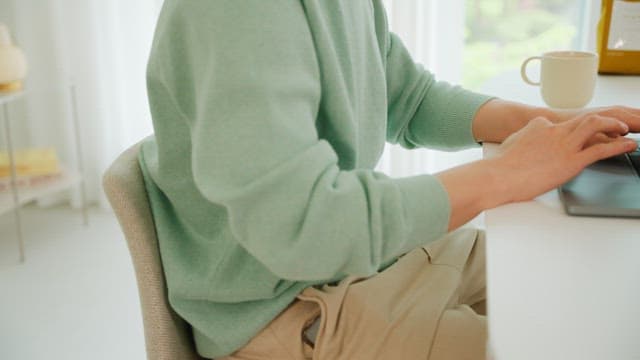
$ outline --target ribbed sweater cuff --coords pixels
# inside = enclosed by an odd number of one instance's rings
[[[424,132],[418,136],[428,138],[429,145],[450,150],[478,146],[472,130],[473,120],[479,108],[494,97],[473,92],[456,86],[452,87],[444,82],[434,85],[446,88],[436,92],[431,90],[432,96],[427,95],[419,106],[415,117],[422,126],[414,130]]]
[[[409,251],[417,247],[425,245],[440,238],[447,233],[451,209],[448,194],[443,186],[436,177],[429,175],[417,176],[397,179],[398,185],[402,193],[405,206],[405,215],[407,231],[408,231],[407,242],[404,252]]]

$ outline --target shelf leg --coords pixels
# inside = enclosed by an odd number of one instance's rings
[[[79,131],[79,120],[77,104],[77,97],[75,85],[71,85],[70,88],[72,117],[73,121],[75,138],[77,156],[78,160],[78,170],[81,176],[80,184],[83,222],[84,227],[89,225],[87,200],[86,195],[85,175],[83,163],[83,156],[81,142],[81,137]]]
[[[14,203],[14,209],[15,219],[19,249],[19,258],[21,263],[25,262],[24,240],[22,230],[22,223],[21,218],[19,196],[17,186],[17,175],[16,171],[14,150],[12,140],[8,105],[6,102],[3,106],[3,115],[7,146],[9,156],[11,177],[10,178],[11,190]]]

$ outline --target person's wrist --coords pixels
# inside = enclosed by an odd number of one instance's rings
[[[478,187],[476,191],[480,196],[477,200],[477,204],[481,211],[493,208],[510,202],[511,196],[508,175],[507,166],[500,157],[479,160],[476,164],[476,181],[475,183]]]
[[[576,117],[580,114],[580,110],[553,110],[548,108],[544,108],[544,113],[547,115],[543,115],[551,121],[556,124],[564,122]]]
[[[517,182],[513,178],[515,174],[512,168],[504,157],[499,156],[492,158],[483,160],[486,174],[484,181],[484,186],[489,190],[484,192],[488,197],[483,199],[484,203],[483,208],[488,209],[492,208],[512,202],[516,198],[513,192],[514,185]]]

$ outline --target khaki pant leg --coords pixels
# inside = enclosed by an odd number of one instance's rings
[[[302,360],[311,359],[313,349],[312,346],[304,341],[303,334],[304,329],[314,321],[320,315],[320,308],[314,303],[295,300],[291,305],[272,321],[246,345],[229,356],[218,358],[215,360]]]
[[[486,237],[484,232],[476,229],[466,228],[455,231],[442,239],[424,247],[424,249],[429,255],[431,264],[436,265],[455,267],[461,274],[457,290],[455,296],[452,300],[457,304],[466,304],[472,306],[485,304],[486,300]]]
[[[429,358],[429,360],[470,360],[485,359],[486,355],[487,329],[486,317],[478,314],[468,305],[463,304],[448,309],[444,311],[440,319],[438,330],[434,339]]]
[[[483,359],[486,339],[486,320],[469,306],[483,303],[485,290],[484,271],[484,234],[473,230],[459,230],[426,247],[417,249],[400,258],[396,263],[381,273],[367,279],[349,277],[336,286],[325,286],[321,289],[308,288],[283,312],[245,346],[233,354],[217,360],[315,359],[313,360],[404,359],[456,360]],[[321,313],[321,323],[314,349],[303,341],[303,330]]]
[[[461,229],[455,233],[459,234],[454,241],[475,237],[475,241],[463,263],[464,258],[454,254],[467,247],[461,245],[453,246],[454,253],[450,253],[451,249],[450,244],[446,245],[439,243],[432,247],[427,247],[427,252],[432,254],[432,263],[445,266],[454,266],[460,270],[461,276],[459,285],[447,308],[442,314],[430,353],[429,360],[466,360],[485,359],[486,355],[487,331],[486,308],[486,237],[484,232],[472,229]]]
[[[459,303],[469,305],[477,313],[481,315],[486,315],[486,234],[482,231],[477,231],[476,240],[466,263],[462,271],[462,277],[459,290],[460,294],[459,299]]]
[[[483,269],[481,247],[475,247],[478,231],[468,229],[455,232],[427,247],[411,251],[383,272],[367,279],[347,278],[336,286],[326,286],[321,289],[308,288],[298,297],[302,300],[317,303],[321,310],[321,322],[313,354],[313,360],[364,359],[484,359],[486,336],[486,320],[466,305],[462,306],[460,300],[482,302],[484,291],[484,275],[476,275],[473,269]],[[453,351],[453,347],[464,347],[465,351]]]

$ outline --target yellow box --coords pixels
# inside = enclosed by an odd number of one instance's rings
[[[598,34],[599,72],[606,74],[640,74],[640,0],[602,0],[602,14],[598,28]]]

